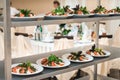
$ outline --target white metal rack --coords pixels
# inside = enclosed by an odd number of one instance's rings
[[[60,69],[56,69],[50,70],[51,69],[46,69],[41,73],[37,75],[25,77],[13,76],[11,74],[11,65],[12,63],[21,62],[28,60],[32,61],[30,62],[34,62],[38,59],[44,57],[46,57],[52,53],[57,54],[55,55],[61,56],[63,54],[73,51],[79,51],[79,47],[77,48],[75,48],[63,50],[52,52],[47,53],[43,55],[44,54],[40,54],[26,57],[14,59],[11,58],[11,27],[14,26],[27,26],[36,25],[43,24],[41,25],[49,24],[47,25],[51,24],[55,24],[68,23],[87,22],[91,22],[93,21],[97,23],[96,31],[98,35],[99,31],[99,21],[109,20],[113,20],[120,19],[120,16],[103,17],[98,17],[84,18],[72,19],[56,20],[48,20],[32,21],[11,21],[10,14],[10,0],[3,0],[4,8],[4,14],[3,12],[4,16],[3,21],[0,21],[0,25],[3,26],[4,32],[4,51],[5,57],[4,61],[1,61],[0,64],[0,71],[4,73],[0,73],[0,80],[37,80],[48,77],[59,74],[66,72],[72,71],[73,70],[85,67],[92,65],[95,65],[95,71],[94,80],[97,80],[97,64],[102,62],[110,60],[116,58],[120,57],[120,54],[118,54],[120,51],[120,49],[119,48],[109,47],[103,47],[103,48],[108,50],[112,53],[114,53],[114,55],[112,55],[109,57],[108,58],[96,59],[92,62],[88,63],[81,64],[73,63],[68,67]],[[97,47],[98,45],[98,36],[96,41]],[[99,5],[100,5],[100,0],[98,1]]]

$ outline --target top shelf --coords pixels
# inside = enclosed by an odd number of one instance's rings
[[[115,20],[120,19],[120,16],[110,16],[108,17],[95,17],[81,18],[77,18],[67,19],[63,19],[57,20],[59,19],[53,20],[46,20],[32,21],[12,21],[12,26],[20,27],[25,26],[30,26],[43,25],[57,24],[71,23],[75,23],[86,22],[93,22],[100,21],[111,20]],[[1,20],[0,23],[1,27],[3,24],[3,23]]]

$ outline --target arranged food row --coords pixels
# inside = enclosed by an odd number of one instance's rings
[[[21,63],[13,64],[12,67],[12,74],[17,75],[23,75],[21,76],[26,75],[32,75],[37,74],[43,71],[45,69],[42,67],[49,68],[53,68],[51,69],[56,68],[61,68],[69,66],[69,65],[73,63],[70,62],[78,63],[82,63],[89,62],[94,60],[94,57],[98,58],[101,57],[106,57],[110,56],[111,53],[107,51],[103,50],[99,48],[95,48],[93,45],[92,49],[91,49],[86,52],[81,51],[68,53],[69,54],[65,54],[61,57],[57,57],[56,55],[52,54],[48,57],[40,59],[35,62],[38,64],[34,64],[29,62]]]
[[[37,16],[32,13],[31,10],[25,9],[19,9],[19,13],[17,14],[13,17],[11,18],[14,20],[38,20],[39,18],[46,19],[62,19],[73,18],[77,18],[92,17],[100,17],[115,16],[120,16],[120,8],[118,7],[117,7],[114,9],[108,10],[104,7],[103,6],[99,6],[95,9],[91,11],[88,10],[87,7],[83,7],[83,6],[76,5],[76,7],[71,9],[69,8],[71,7],[67,6],[63,7],[63,8],[59,6],[50,12],[46,14],[42,15],[37,15]]]
[[[76,5],[76,7],[72,9],[71,10],[69,6],[67,6],[62,8],[60,7],[56,8],[54,11],[49,14],[46,15],[57,16],[63,16],[61,15],[65,16],[69,14],[74,14],[81,15],[85,15],[92,14],[90,15],[97,14],[111,14],[109,15],[114,14],[120,14],[120,8],[118,7],[114,8],[116,9],[107,10],[105,7],[101,6],[97,6],[97,8],[91,11],[88,10],[87,7],[85,7],[81,6],[81,7],[78,5]]]

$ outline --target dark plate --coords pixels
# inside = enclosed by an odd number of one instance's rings
[[[34,17],[14,17],[10,19],[13,21],[36,21],[43,18],[43,17],[36,16]]]
[[[83,18],[94,17],[94,14],[82,15],[75,14],[73,17],[76,18]]]
[[[96,14],[93,16],[98,17],[109,17],[111,15],[107,14]]]
[[[111,16],[120,16],[120,12],[119,14],[114,13],[116,14],[108,14]]]

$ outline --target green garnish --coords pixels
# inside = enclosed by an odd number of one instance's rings
[[[64,15],[65,13],[64,9],[60,7],[59,7],[51,12],[54,14],[57,15]]]
[[[17,66],[25,68],[25,70],[26,72],[29,66],[31,70],[35,71],[37,70],[33,67],[35,66],[32,66],[30,62],[25,62],[27,63],[22,63]]]
[[[98,13],[105,12],[106,11],[105,7],[99,6],[94,10],[94,13]]]
[[[54,62],[59,64],[59,62],[63,62],[63,61],[53,54],[51,54],[48,58],[48,63]]]
[[[88,12],[87,7],[82,7],[82,6],[78,9],[84,13],[82,14],[89,14],[89,10]]]
[[[120,7],[116,7],[114,10],[120,13]]]

